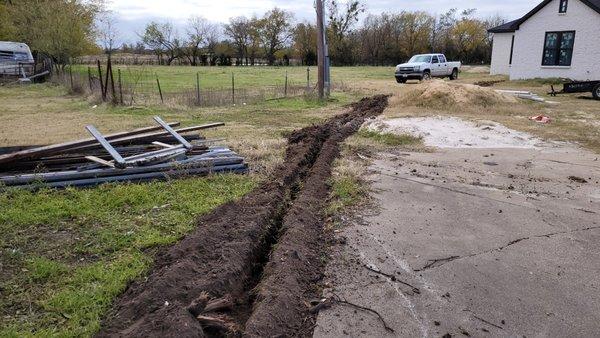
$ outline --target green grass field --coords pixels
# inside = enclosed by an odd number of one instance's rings
[[[195,88],[197,73],[200,77],[200,87],[206,89],[229,89],[232,85],[232,74],[234,75],[236,88],[242,89],[255,87],[278,86],[284,85],[287,72],[289,84],[306,86],[307,80],[307,67],[270,67],[266,66],[254,67],[203,67],[173,66],[169,67],[161,66],[126,66],[114,65],[114,70],[121,69],[123,81],[128,82],[136,81],[137,77],[141,77],[141,82],[152,86],[156,86],[156,78],[160,79],[161,88],[166,92],[173,92]],[[374,80],[393,79],[394,67],[332,67],[332,81],[338,83],[348,83],[357,79]],[[310,84],[315,85],[317,78],[317,67],[309,67]],[[87,66],[75,65],[73,70],[87,77]],[[97,74],[97,68],[91,67],[93,74]]]

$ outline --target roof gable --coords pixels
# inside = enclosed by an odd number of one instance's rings
[[[526,21],[542,9],[554,0],[545,0],[537,6],[527,14],[521,18],[504,24],[493,28],[488,30],[488,32],[493,33],[505,33],[514,32],[520,28],[520,25]],[[579,0],[594,10],[600,14],[600,0]]]

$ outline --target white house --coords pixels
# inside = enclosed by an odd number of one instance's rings
[[[547,78],[566,78],[574,80],[600,80],[600,0],[545,0],[522,18],[488,30],[493,34],[493,46],[491,66],[491,74],[509,75],[511,80],[516,79]]]

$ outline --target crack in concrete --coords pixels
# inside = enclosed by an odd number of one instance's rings
[[[600,226],[595,226],[582,229],[578,229],[566,231],[562,231],[539,235],[524,237],[513,240],[509,242],[505,245],[500,247],[488,250],[482,252],[474,253],[462,256],[453,256],[431,260],[428,260],[427,264],[421,268],[413,270],[416,272],[420,272],[422,271],[439,267],[453,261],[460,260],[473,257],[482,255],[494,252],[499,252],[511,246],[524,241],[539,238],[550,238],[558,235],[575,233],[580,232],[593,230],[600,229]]]

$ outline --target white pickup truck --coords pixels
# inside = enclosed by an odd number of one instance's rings
[[[404,83],[408,80],[428,80],[432,78],[441,78],[448,77],[452,80],[457,80],[461,66],[461,62],[451,62],[447,60],[444,54],[422,54],[413,56],[408,62],[397,66],[395,72],[396,81],[399,83]]]

